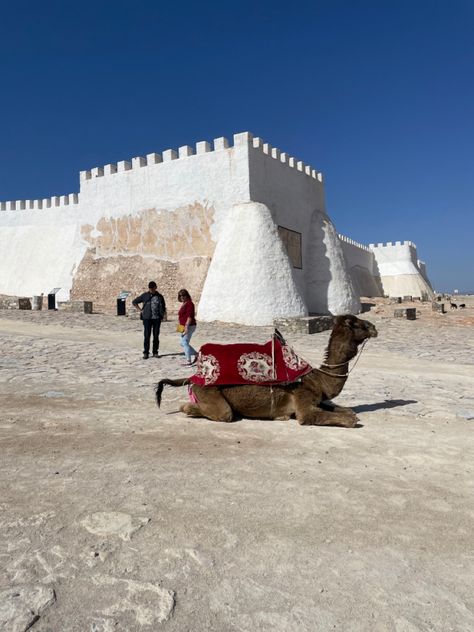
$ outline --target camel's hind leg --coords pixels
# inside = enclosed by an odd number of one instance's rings
[[[304,425],[338,426],[341,427],[354,427],[359,419],[351,409],[342,409],[338,410],[336,406],[332,411],[327,408],[324,410],[314,404],[314,394],[309,391],[299,391],[294,394],[296,413],[296,418],[299,424]]]
[[[198,404],[190,403],[183,404],[179,410],[192,417],[205,417],[214,421],[231,422],[233,419],[233,411],[228,403],[221,394],[217,388],[193,386],[193,391],[198,401]]]

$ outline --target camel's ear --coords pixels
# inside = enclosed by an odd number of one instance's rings
[[[334,317],[333,324],[333,328],[347,328],[347,327],[351,328],[352,326],[352,322],[349,316],[350,315],[339,315]]]

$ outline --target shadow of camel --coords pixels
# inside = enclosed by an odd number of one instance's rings
[[[417,400],[411,400],[393,399],[391,400],[385,400],[382,402],[351,407],[355,413],[359,413],[378,410],[383,409],[393,408],[406,405],[418,403]]]

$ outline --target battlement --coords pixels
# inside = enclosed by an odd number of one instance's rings
[[[75,193],[71,193],[71,194],[59,196],[54,196],[50,198],[31,200],[21,200],[0,202],[0,211],[31,210],[37,210],[74,205],[79,204],[79,194]]]
[[[416,244],[414,242],[410,241],[397,241],[395,242],[390,242],[373,244],[373,243],[368,245],[370,249],[379,248],[386,248],[404,246],[410,246],[408,247],[416,248]]]
[[[208,153],[213,152],[218,152],[232,148],[227,138],[220,137],[213,140],[213,144],[207,141],[201,141],[196,143],[195,148],[188,145],[181,146],[177,149],[167,149],[159,153],[152,153],[148,154],[144,157],[140,156],[110,164],[100,167],[96,167],[90,170],[80,171],[80,178],[81,182],[96,178],[139,169],[172,161],[186,159]],[[250,142],[252,135],[247,132],[233,135],[234,146],[240,146],[246,142]]]
[[[127,172],[137,172],[146,167],[154,167],[175,161],[194,160],[205,154],[216,154],[235,149],[243,148],[247,151],[257,151],[305,176],[321,183],[323,180],[322,173],[298,159],[265,142],[260,137],[255,137],[249,132],[233,134],[233,145],[224,137],[215,138],[212,142],[204,141],[199,141],[194,146],[184,145],[176,149],[167,149],[159,153],[150,153],[145,156],[139,156],[86,170],[80,171],[80,181],[81,187],[96,178],[104,178]],[[74,193],[68,195],[54,196],[50,198],[33,200],[19,200],[0,202],[0,211],[27,210],[38,210],[75,205],[79,204],[80,194]]]
[[[260,137],[253,137],[249,134],[253,149],[258,149],[272,158],[281,162],[289,167],[301,172],[308,176],[321,182],[323,181],[322,173],[294,157],[293,157],[277,148],[273,147],[269,144],[264,142]]]
[[[343,242],[351,245],[365,251],[370,252],[371,248],[341,234],[338,234],[339,239]]]
[[[212,152],[219,152],[247,145],[255,149],[259,149],[265,154],[312,178],[322,182],[322,174],[310,166],[286,153],[280,151],[249,132],[243,132],[233,135],[233,146],[226,137],[215,138],[212,143],[207,141],[198,141],[194,147],[187,145],[182,146],[177,149],[167,149],[159,153],[151,153],[144,156],[138,156],[131,159],[105,165],[101,167],[96,167],[89,170],[80,171],[80,181],[85,182],[94,178],[112,175],[178,160],[184,160]]]

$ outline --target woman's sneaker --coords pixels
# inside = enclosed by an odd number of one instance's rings
[[[148,353],[144,353],[143,355],[143,359],[149,359],[149,355]]]

